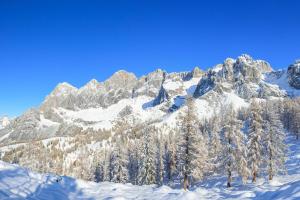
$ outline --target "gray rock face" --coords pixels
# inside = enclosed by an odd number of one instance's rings
[[[297,89],[300,89],[300,60],[297,61],[293,64],[288,67],[288,78],[289,84],[293,87]]]
[[[265,61],[259,60],[254,60],[248,55],[244,54],[244,55],[239,56],[236,60],[229,58],[224,61],[223,65],[220,65],[221,69],[218,73],[219,76],[224,80],[232,82],[241,81],[241,80],[245,82],[254,82],[258,83],[261,79],[262,73],[271,72],[272,70],[271,66]]]
[[[103,83],[99,83],[97,80],[93,79],[84,86],[78,90],[77,96],[76,107],[83,109],[94,107],[104,106],[104,100],[103,102],[104,96],[104,95],[106,91],[105,87]]]
[[[158,95],[154,100],[153,102],[153,106],[159,105],[160,104],[169,100],[170,96],[169,98],[169,95],[163,86],[162,85]]]
[[[205,94],[211,90],[214,90],[218,92],[230,92],[232,91],[242,98],[247,99],[255,97],[268,98],[269,96],[280,97],[284,96],[284,93],[277,88],[271,87],[267,83],[263,82],[263,74],[266,73],[272,72],[272,68],[266,61],[258,60],[254,60],[248,55],[240,55],[236,60],[229,58],[225,60],[223,64],[217,66],[210,71],[208,71],[198,84],[193,97],[199,97]]]
[[[114,74],[107,80],[104,83],[104,85],[107,91],[119,89],[124,89],[124,90],[128,89],[132,89],[136,84],[137,80],[136,76],[132,73],[127,72],[123,70],[120,70]]]
[[[183,79],[184,80],[189,80],[193,78],[199,78],[201,77],[206,73],[199,68],[200,67],[196,67],[190,72],[186,73],[186,74]]]
[[[260,65],[258,63],[260,62],[255,62],[250,56],[246,55],[242,55],[237,59],[233,66],[234,80],[232,81],[239,81],[241,80],[245,82],[250,82],[259,83],[261,79],[262,73],[260,69]]]
[[[169,96],[179,91],[166,91],[163,84],[166,79],[174,81],[186,81],[195,78],[199,78],[203,77],[197,87],[194,96],[198,97],[217,87],[219,92],[227,88],[219,85],[225,82],[232,85],[232,89],[241,97],[246,99],[251,97],[266,96],[267,94],[280,95],[280,93],[275,91],[264,91],[274,89],[260,84],[262,78],[262,74],[273,70],[267,62],[260,60],[254,60],[248,55],[242,55],[235,60],[230,58],[225,60],[223,64],[219,65],[220,71],[211,70],[205,73],[196,66],[191,72],[169,73],[159,69],[144,76],[139,79],[132,73],[127,72],[123,70],[119,71],[114,74],[106,81],[101,83],[93,79],[83,87],[78,89],[66,83],[59,84],[51,94],[46,99],[40,109],[45,112],[47,116],[51,116],[53,120],[57,121],[57,116],[51,115],[51,109],[59,107],[72,110],[92,108],[105,107],[112,105],[123,99],[135,97],[142,95],[148,96],[154,98],[153,105],[157,105],[168,100]],[[258,85],[264,89],[255,88],[253,84]],[[293,81],[294,85],[297,82]]]
[[[152,72],[145,76],[142,76],[139,80],[137,84],[134,88],[133,97],[138,97],[136,96],[144,95],[149,96],[155,98],[159,92],[160,88],[166,77],[167,73],[164,71],[160,69],[156,70],[157,71]]]
[[[101,107],[106,107],[110,105],[115,103],[124,98],[130,98],[132,95],[132,89],[137,83],[137,78],[133,73],[129,73],[122,70],[117,72],[104,82],[100,83],[94,79],[81,88],[79,89],[76,88],[67,83],[59,84],[49,96],[47,96],[44,102],[41,106],[41,110],[45,112],[49,112],[53,108],[61,107],[67,109],[73,110],[80,109],[92,108]]]
[[[188,78],[193,78],[202,76],[203,72],[197,67],[190,72],[170,73],[170,74],[160,69],[143,76],[139,79],[132,73],[121,70],[113,74],[110,78],[103,82],[99,82],[94,79],[89,82],[84,86],[78,89],[67,83],[58,84],[54,90],[47,96],[40,108],[48,119],[55,121],[60,121],[59,117],[52,110],[59,107],[71,110],[86,109],[88,108],[107,107],[123,99],[136,97],[142,95],[156,98],[155,102],[158,104],[163,101],[165,97],[161,97],[168,92],[161,90],[163,82],[167,79],[177,80],[181,81]]]
[[[4,135],[8,133],[10,133],[9,138],[12,140],[19,140],[17,141],[23,140],[27,140],[38,136],[37,132],[37,128],[39,124],[40,119],[40,115],[38,111],[34,109],[30,109],[22,115],[11,121],[10,126],[0,131],[0,135]]]
[[[73,118],[72,112],[63,110],[66,109],[77,111],[84,109],[101,107],[105,108],[118,102],[123,99],[127,99],[145,95],[147,100],[141,107],[146,108],[160,105],[150,110],[159,110],[165,113],[174,111],[180,108],[184,103],[186,96],[192,94],[196,98],[204,98],[212,107],[222,102],[223,93],[234,93],[246,101],[254,97],[264,98],[277,97],[284,97],[289,94],[275,85],[287,80],[290,85],[296,89],[300,89],[300,60],[289,67],[287,72],[283,71],[274,72],[271,67],[267,62],[260,60],[255,60],[247,55],[242,55],[236,59],[228,58],[224,62],[205,72],[201,71],[198,67],[194,68],[191,72],[182,72],[168,73],[160,69],[150,73],[138,79],[134,74],[123,71],[119,71],[114,74],[107,80],[103,82],[98,82],[95,78],[79,89],[67,83],[58,84],[56,88],[48,95],[39,109],[32,109],[15,119],[11,120],[9,125],[0,129],[0,138],[9,133],[9,137],[0,142],[3,143],[27,141],[34,139],[45,138],[55,136],[76,135],[83,131],[82,125],[87,126],[99,123],[98,121],[86,121],[87,119]],[[137,109],[128,105],[124,107],[116,108],[115,115],[121,118],[130,115],[134,115]],[[195,81],[199,81],[197,85],[195,87]],[[290,87],[286,83],[282,85]]]
[[[41,107],[41,109],[46,111],[56,107],[62,107],[73,110],[75,106],[76,94],[78,90],[78,89],[73,86],[69,84],[64,82],[57,85],[55,89],[47,96]]]
[[[197,86],[195,91],[193,95],[196,99],[197,98],[203,95],[214,88],[216,84],[216,73],[214,71],[210,70],[209,70],[203,78],[202,78]]]
[[[267,98],[272,97],[285,97],[286,95],[284,91],[278,90],[278,89],[273,87],[268,84],[262,83],[260,83],[260,87],[258,95],[259,98],[269,99]]]

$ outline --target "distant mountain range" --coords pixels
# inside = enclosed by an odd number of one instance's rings
[[[44,139],[59,136],[72,136],[86,130],[110,129],[117,120],[132,117],[143,122],[147,121],[159,126],[165,124],[176,127],[176,121],[187,96],[194,96],[198,114],[200,119],[209,118],[213,112],[217,112],[222,104],[232,104],[236,108],[248,106],[250,99],[255,98],[267,99],[276,98],[292,98],[300,95],[300,60],[282,70],[274,71],[268,62],[261,60],[255,60],[248,55],[242,55],[235,59],[227,58],[224,62],[204,71],[196,67],[191,72],[177,72],[169,73],[160,69],[138,78],[134,74],[122,70],[117,72],[104,82],[99,82],[93,79],[81,88],[77,88],[68,83],[60,83],[45,99],[39,108],[33,108],[11,121],[6,118],[0,119],[0,144],[5,145],[12,143],[24,142],[39,139]]]

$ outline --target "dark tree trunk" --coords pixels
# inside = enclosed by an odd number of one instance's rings
[[[231,171],[229,170],[228,169],[228,174],[227,187],[231,187],[231,179],[232,179],[231,175]]]
[[[270,151],[269,149],[270,153],[269,160],[269,180],[272,180],[273,178],[273,172],[272,157],[272,151],[270,147]]]
[[[185,191],[189,189],[189,185],[188,176],[186,175],[184,175],[184,185],[183,183],[184,189]]]
[[[256,182],[257,173],[255,172],[253,172],[253,176],[252,181],[253,183]]]

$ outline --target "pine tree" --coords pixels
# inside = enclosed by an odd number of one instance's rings
[[[228,118],[226,124],[223,129],[224,129],[224,148],[225,146],[223,158],[228,179],[227,182],[227,187],[231,187],[232,177],[233,172],[237,170],[238,174],[242,177],[243,182],[245,182],[248,176],[248,171],[246,157],[246,149],[244,133],[241,131],[242,125],[242,121],[238,120],[237,117],[236,113],[233,109],[233,108],[232,104],[228,107],[227,116]]]
[[[104,148],[104,154],[103,163],[102,161],[101,166],[103,170],[103,181],[111,181],[112,177],[111,176],[111,150],[109,148],[105,147]]]
[[[123,145],[123,142],[121,138],[118,138],[111,155],[111,167],[112,165],[111,173],[111,177],[112,177],[111,181],[117,183],[124,183],[128,182],[129,178],[128,169],[128,157],[125,145]]]
[[[207,165],[208,156],[207,147],[201,134],[198,125],[198,121],[197,116],[195,112],[194,102],[192,98],[188,98],[186,104],[186,109],[183,115],[179,118],[180,122],[180,137],[178,149],[179,153],[179,169],[183,178],[183,186],[185,190],[188,189],[192,181],[202,179],[204,175],[205,169]]]
[[[140,140],[135,138],[130,141],[129,142],[128,150],[129,158],[129,164],[128,164],[130,180],[132,184],[137,185],[138,183],[139,165],[140,165],[141,155],[140,156],[141,149]]]
[[[297,100],[294,100],[292,105],[291,122],[290,120],[291,125],[289,126],[291,126],[291,130],[294,134],[295,135],[297,140],[299,139],[300,135],[300,107],[299,98],[297,102]]]
[[[286,146],[284,142],[285,138],[285,136],[282,123],[281,123],[279,114],[276,110],[273,103],[271,102],[266,104],[265,108],[264,117],[264,131],[265,135],[264,140],[265,151],[264,158],[266,164],[267,162],[267,171],[269,176],[269,180],[272,180],[274,176],[277,172],[284,171],[285,155],[286,150]]]
[[[174,179],[177,171],[176,168],[177,158],[176,143],[177,145],[176,139],[176,135],[175,130],[171,131],[170,131],[165,142],[164,149],[165,147],[164,153],[165,151],[164,158],[164,172],[165,170],[164,177],[165,177],[164,179],[166,183],[172,184],[174,183]]]
[[[139,136],[141,132],[140,129],[140,125],[138,121],[134,118],[132,118],[132,124],[128,131],[128,136],[131,137],[128,142],[129,166],[128,164],[130,180],[130,182],[135,185],[139,184],[138,179],[139,172],[141,160],[141,154],[142,150],[141,139],[137,136]]]
[[[139,170],[138,181],[140,185],[142,185],[147,184],[145,185],[155,184],[157,175],[156,172],[156,162],[155,164],[156,156],[156,150],[155,148],[153,135],[155,134],[155,128],[151,126],[146,126],[143,131],[142,140],[142,148],[143,146],[141,157],[141,161]]]
[[[236,126],[236,136],[235,140],[236,146],[236,155],[235,155],[237,162],[237,168],[238,174],[242,177],[242,181],[244,185],[245,184],[249,176],[250,172],[248,166],[247,159],[247,155],[248,153],[246,136],[241,130],[242,126],[242,122],[241,121],[237,121]]]
[[[252,182],[256,182],[256,178],[260,169],[262,161],[262,132],[263,132],[262,128],[262,124],[261,111],[258,104],[254,99],[251,103],[250,107],[249,126],[249,131],[248,152],[248,160],[250,167],[252,178]]]
[[[95,166],[94,171],[94,181],[98,183],[98,182],[102,182],[104,177],[103,176],[103,169],[101,164],[99,163],[98,162]]]
[[[103,155],[102,153],[98,153],[94,156],[93,161],[93,169],[92,169],[94,172],[94,178],[93,180],[98,183],[99,182],[105,181],[104,180],[104,173],[103,173],[104,171],[102,163],[104,160]]]
[[[222,146],[220,136],[220,131],[221,133],[220,126],[220,122],[216,116],[215,114],[209,122],[208,121],[209,125],[210,133],[209,156],[210,160],[211,158],[211,162],[213,165],[213,170],[215,171],[219,168],[220,158],[222,150]]]
[[[157,169],[156,175],[157,175],[156,179],[156,183],[160,185],[164,184],[163,183],[164,173],[165,175],[164,166],[164,140],[162,136],[162,134],[160,134],[159,137],[156,137],[156,142],[155,142],[157,146],[156,149],[157,149],[156,154],[156,171]]]

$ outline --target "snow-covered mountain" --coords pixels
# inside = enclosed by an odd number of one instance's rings
[[[221,104],[234,103],[235,108],[247,107],[251,98],[269,99],[291,97],[300,95],[300,62],[298,61],[291,65],[286,70],[274,71],[268,62],[260,60],[255,60],[248,55],[241,55],[236,59],[228,58],[224,62],[213,67],[206,71],[202,71],[197,67],[190,72],[180,72],[168,73],[160,69],[138,78],[134,74],[122,70],[117,72],[104,82],[99,82],[93,79],[81,88],[77,88],[68,83],[60,83],[45,99],[39,108],[30,109],[20,116],[12,120],[8,126],[7,122],[0,131],[1,144],[15,143],[61,136],[72,136],[85,131],[110,130],[116,122],[122,118],[128,118],[133,117],[141,121],[154,123],[158,126],[165,124],[176,126],[176,119],[181,110],[187,96],[193,96],[196,100],[197,111],[200,118],[209,118],[212,113],[220,108]]]
[[[242,55],[235,59],[230,58],[204,72],[198,66],[189,72],[178,72],[168,73],[160,69],[138,78],[134,74],[122,70],[117,72],[103,83],[93,79],[79,89],[68,83],[60,83],[45,99],[38,108],[31,108],[20,116],[10,120],[2,120],[3,125],[0,130],[0,159],[10,163],[17,163],[22,166],[43,173],[52,173],[99,182],[108,181],[138,185],[150,184],[167,185],[173,188],[163,187],[157,190],[167,190],[166,198],[187,198],[187,194],[194,198],[204,192],[214,198],[228,196],[230,191],[224,191],[225,176],[228,176],[228,188],[232,183],[236,190],[236,197],[245,198],[259,195],[260,191],[285,190],[285,184],[293,185],[299,181],[299,170],[293,171],[294,161],[299,158],[292,155],[299,149],[291,149],[289,160],[285,162],[286,149],[285,144],[286,134],[289,138],[288,145],[295,144],[291,137],[299,138],[300,100],[300,88],[299,60],[286,69],[275,71],[266,61],[256,60],[247,55]],[[180,190],[173,190],[183,184],[183,170],[188,167],[193,168],[194,183],[205,190],[195,188],[192,193],[184,193]],[[52,188],[53,184],[52,177],[43,176],[36,186],[40,188]],[[198,161],[183,167],[184,152],[191,152]],[[281,182],[278,187],[271,186],[264,179],[268,173],[270,178]],[[263,181],[262,185],[256,184],[255,188],[249,185],[250,177],[254,182],[257,178]],[[297,179],[281,176],[284,172],[284,166],[289,167],[288,173]],[[130,186],[122,192],[140,190],[138,186]],[[156,186],[144,186],[145,192],[153,191]],[[93,184],[89,183],[87,190],[95,192]],[[60,186],[55,185],[56,189],[69,189],[66,185]],[[102,183],[101,187],[109,187],[116,187],[111,184]],[[188,131],[193,143],[184,136]],[[273,193],[266,192],[265,197],[274,197]],[[169,197],[169,192],[177,195]],[[66,177],[67,184],[72,180]],[[229,167],[228,163],[236,164]],[[190,151],[183,150],[191,147]],[[231,169],[229,173],[224,169]],[[186,140],[187,145],[182,146]],[[234,148],[237,153],[233,153]]]

